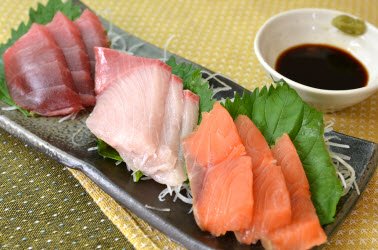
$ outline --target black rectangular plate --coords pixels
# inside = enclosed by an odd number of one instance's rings
[[[166,187],[151,180],[134,183],[130,174],[124,165],[115,166],[114,161],[104,159],[98,156],[96,152],[89,152],[87,148],[95,146],[95,139],[86,127],[84,122],[89,112],[83,112],[73,121],[58,122],[59,118],[27,118],[17,111],[0,111],[0,127],[60,162],[69,167],[80,170],[107,193],[114,198],[122,205],[171,238],[190,249],[260,249],[260,245],[248,246],[240,245],[231,234],[216,238],[198,228],[192,214],[187,214],[191,206],[180,201],[174,202],[169,198],[163,202],[158,201],[158,194]],[[338,133],[332,132],[341,138],[343,143],[350,145],[351,149],[332,149],[336,152],[341,152],[351,156],[351,164],[355,169],[357,176],[357,184],[362,192],[372,176],[377,165],[377,144]],[[146,57],[161,58],[163,54],[163,50],[151,44],[145,42],[112,25],[112,31],[124,36],[129,47],[143,42],[144,45],[135,50],[135,54]],[[353,189],[347,195],[342,198],[338,206],[338,210],[335,222],[325,227],[326,235],[331,235],[355,205],[359,197]],[[216,95],[217,99],[234,96],[234,92],[241,92],[245,89],[232,81],[220,76],[219,78],[231,88],[227,91],[220,92]],[[145,205],[161,208],[170,208],[170,212],[160,212],[146,208]],[[219,87],[219,83],[212,78],[210,85]],[[183,58],[176,56],[178,62],[190,62]],[[106,28],[109,28],[109,24],[106,20],[102,20]],[[213,72],[197,65],[208,72],[205,76]],[[173,55],[167,51],[168,56]],[[0,107],[5,105],[0,103]]]

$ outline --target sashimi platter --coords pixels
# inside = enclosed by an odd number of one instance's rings
[[[332,123],[325,123],[322,113],[304,102],[294,90],[282,80],[257,89],[247,90],[221,74],[213,72],[168,52],[166,48],[158,48],[119,29],[97,15],[79,2],[51,0],[29,13],[29,21],[12,30],[11,38],[0,46],[1,59],[0,84],[0,127],[69,167],[80,170],[122,205],[185,247],[191,249],[310,249],[324,244],[353,207],[373,174],[377,163],[377,144],[332,131]]]

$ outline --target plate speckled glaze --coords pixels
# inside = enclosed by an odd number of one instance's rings
[[[85,121],[90,111],[80,113],[75,120],[69,120],[59,123],[59,118],[49,118],[39,117],[27,118],[17,111],[0,111],[0,127],[60,162],[68,167],[80,170],[106,192],[124,206],[162,232],[189,249],[261,249],[260,245],[248,246],[240,245],[231,234],[216,238],[207,233],[203,232],[197,227],[192,214],[187,214],[191,206],[180,201],[174,202],[168,197],[164,203],[158,200],[158,194],[166,187],[151,180],[134,183],[130,174],[124,165],[115,166],[114,161],[103,159],[94,151],[88,152],[88,148],[95,146],[95,138],[85,126]],[[350,145],[349,149],[333,148],[335,152],[345,153],[351,156],[350,164],[356,169],[357,183],[362,193],[373,174],[378,162],[377,144],[338,133],[331,132],[341,138],[342,143]],[[354,206],[359,197],[353,189],[347,195],[342,198],[339,204],[335,221],[325,227],[326,235],[331,235],[342,222]],[[145,43],[133,52],[141,56],[159,58],[163,57],[163,50],[145,42],[113,26],[112,31],[125,36],[128,46]],[[245,89],[228,79],[217,77],[229,86],[214,96],[219,99],[233,96],[235,91],[240,93]],[[163,212],[147,209],[145,205],[161,208],[170,208],[170,212]],[[221,87],[217,81],[209,80],[212,86]],[[190,62],[182,58],[176,56],[178,62]],[[103,19],[104,27],[109,28],[109,23]],[[173,55],[167,51],[168,56]],[[5,106],[0,102],[0,107]],[[204,69],[210,73],[212,71]]]

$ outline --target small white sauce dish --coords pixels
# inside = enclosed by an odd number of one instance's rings
[[[352,15],[334,10],[322,9],[297,9],[281,13],[271,18],[261,27],[256,36],[254,43],[254,47],[255,53],[259,61],[270,76],[275,80],[284,79],[290,86],[296,90],[303,100],[315,107],[324,112],[330,112],[337,111],[356,104],[364,100],[373,94],[378,90],[378,29],[370,23],[365,22],[367,27],[366,32],[360,36],[352,36],[344,33],[332,25],[332,19],[338,15],[345,14],[353,17]],[[279,73],[275,69],[276,61],[282,52],[294,46],[302,44],[324,44],[334,46],[347,51],[362,63],[368,72],[368,82],[366,86],[361,88],[348,90],[324,90],[307,86],[289,79]]]

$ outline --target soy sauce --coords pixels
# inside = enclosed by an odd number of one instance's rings
[[[292,80],[305,85],[316,88],[330,90],[344,90],[360,88],[366,86],[368,79],[368,74],[366,69],[359,61],[346,51],[332,46],[319,44],[305,44],[293,47],[286,50],[280,55],[276,63],[276,70],[284,76]]]

